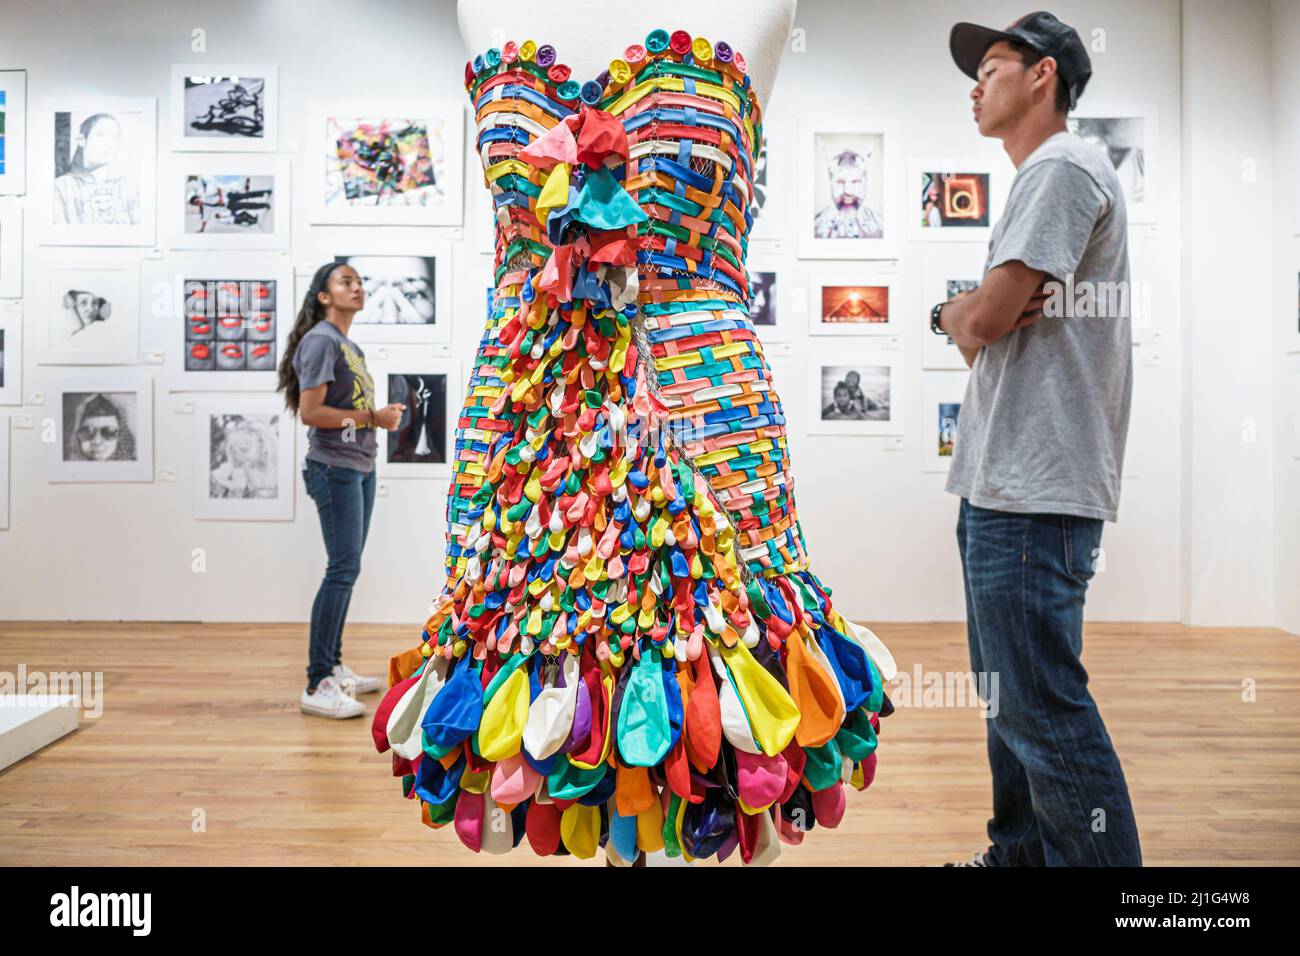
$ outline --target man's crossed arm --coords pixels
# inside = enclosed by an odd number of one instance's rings
[[[981,348],[1037,321],[1043,317],[1043,305],[1048,295],[1043,286],[1048,277],[1040,270],[1032,269],[1019,260],[1011,260],[991,269],[977,289],[959,294],[944,307],[941,314],[941,326],[959,348],[968,366],[972,365]]]

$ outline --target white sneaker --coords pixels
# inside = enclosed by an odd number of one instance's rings
[[[379,678],[368,676],[357,675],[345,664],[340,663],[333,668],[332,675],[344,689],[351,687],[353,693],[371,693],[381,689],[381,682]]]
[[[327,677],[320,681],[315,692],[311,693],[304,689],[300,699],[300,708],[304,713],[332,719],[342,719],[362,716],[365,712],[365,706],[346,693],[334,677]]]

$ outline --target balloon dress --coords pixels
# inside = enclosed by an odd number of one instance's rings
[[[893,710],[883,688],[895,665],[875,634],[842,618],[810,565],[795,506],[783,409],[750,316],[746,253],[763,122],[742,55],[724,42],[656,29],[589,82],[578,83],[550,45],[509,41],[466,64],[465,83],[476,115],[477,145],[496,213],[495,293],[457,424],[447,515],[446,586],[432,604],[419,646],[392,657],[389,690],[374,716],[372,735],[428,827],[448,826],[473,852],[504,853],[525,845],[534,852],[630,862],[642,851],[765,864],[815,826],[836,827],[846,810],[846,786],[865,790],[874,778],[879,719]]]

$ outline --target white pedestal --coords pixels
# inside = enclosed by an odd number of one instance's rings
[[[80,714],[77,697],[69,695],[28,695],[0,696],[0,771],[78,728]]]

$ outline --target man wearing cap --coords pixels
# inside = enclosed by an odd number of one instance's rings
[[[1080,659],[1085,592],[1100,562],[1103,523],[1116,520],[1132,380],[1125,203],[1120,184],[1105,154],[1067,131],[1066,117],[1091,77],[1091,61],[1076,31],[1048,13],[1037,11],[1000,30],[959,22],[950,33],[950,49],[959,68],[974,80],[973,115],[982,135],[999,139],[1017,169],[1004,214],[993,230],[982,284],[931,311],[931,332],[951,337],[972,369],[962,409],[947,490],[962,498],[957,529],[964,578],[972,669],[998,675],[998,706],[987,727],[994,810],[987,829],[992,845],[967,865],[1141,865],[1139,839],[1124,773],[1088,687]]]

